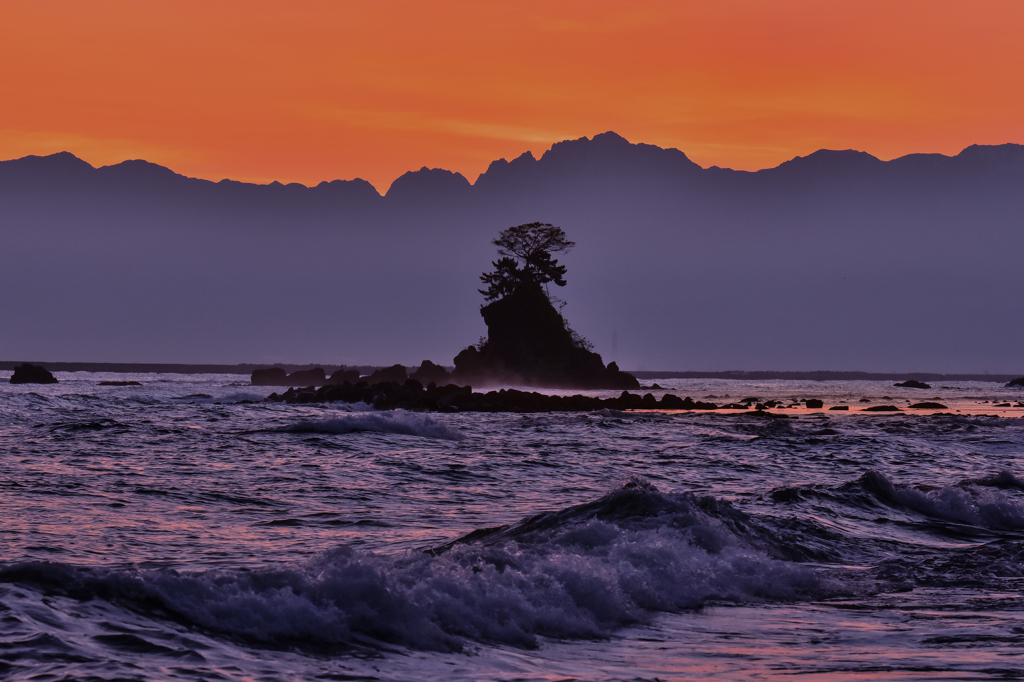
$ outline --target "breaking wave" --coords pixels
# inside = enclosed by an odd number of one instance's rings
[[[460,431],[429,416],[396,410],[388,412],[360,412],[319,420],[304,420],[278,429],[285,432],[304,433],[341,434],[364,432],[373,432],[397,434],[452,440],[460,440],[465,437]]]
[[[101,598],[133,610],[167,616],[214,633],[268,645],[359,646],[382,642],[427,650],[461,650],[470,642],[534,647],[540,638],[602,638],[623,626],[648,620],[654,612],[695,609],[709,602],[748,602],[810,599],[826,595],[830,591],[811,569],[772,558],[746,541],[736,524],[737,516],[727,503],[686,494],[663,494],[648,485],[634,481],[592,503],[533,517],[513,526],[481,530],[442,547],[390,557],[340,546],[298,566],[250,571],[225,570],[188,573],[165,570],[121,570],[81,568],[57,563],[22,563],[0,569],[0,582],[28,585],[82,599]]]

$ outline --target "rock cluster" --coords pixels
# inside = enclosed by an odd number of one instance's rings
[[[58,383],[58,380],[45,368],[27,363],[24,363],[18,367],[16,367],[10,379],[10,384],[51,384]]]
[[[712,410],[721,409],[717,404],[666,394],[659,400],[652,394],[639,395],[624,391],[619,397],[605,399],[580,395],[568,396],[555,396],[512,389],[504,389],[482,393],[474,393],[471,386],[444,385],[440,387],[433,383],[424,386],[413,378],[402,383],[386,382],[372,384],[362,381],[355,384],[329,385],[318,389],[314,386],[298,389],[292,388],[282,394],[273,393],[266,400],[271,402],[304,403],[345,402],[349,403],[364,402],[378,409],[404,409],[417,411],[468,412],[547,412],[590,411],[604,409]]]

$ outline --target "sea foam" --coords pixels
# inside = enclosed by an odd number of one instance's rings
[[[346,414],[326,419],[312,420],[303,420],[278,429],[285,432],[304,433],[341,434],[364,432],[373,432],[397,434],[452,440],[460,440],[465,437],[460,431],[429,416],[396,410],[388,412],[361,412]]]
[[[223,570],[187,573],[164,570],[137,571],[77,568],[55,563],[20,564],[0,570],[0,581],[33,583],[81,598],[103,598],[136,610],[163,612],[206,630],[259,643],[353,646],[375,641],[428,650],[460,650],[469,642],[534,647],[541,638],[601,638],[619,627],[648,620],[654,612],[697,608],[710,601],[749,602],[821,597],[825,591],[812,570],[771,558],[749,546],[690,495],[667,496],[646,487],[624,488],[592,504],[535,517],[474,542],[471,536],[439,550],[388,556],[338,546],[299,566],[251,571]]]

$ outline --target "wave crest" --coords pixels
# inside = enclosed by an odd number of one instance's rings
[[[588,638],[608,636],[615,628],[647,620],[653,612],[696,608],[710,601],[742,602],[815,598],[825,591],[812,570],[774,559],[751,547],[688,495],[664,495],[646,486],[632,486],[589,504],[523,521],[504,535],[482,533],[434,552],[413,552],[394,558],[343,547],[331,550],[304,564],[286,569],[189,573],[74,568],[61,564],[23,564],[0,570],[0,582],[31,582],[83,598],[100,597],[140,610],[163,612],[208,630],[265,644],[361,645],[373,640],[430,650],[459,650],[469,641],[534,647],[539,637]]]
[[[315,420],[304,420],[281,428],[280,431],[297,433],[343,434],[365,432],[375,432],[407,435],[450,440],[460,440],[465,437],[460,431],[429,416],[396,410],[387,412],[365,412],[353,413],[327,419]]]

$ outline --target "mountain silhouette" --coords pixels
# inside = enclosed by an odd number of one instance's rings
[[[856,150],[821,150],[757,172],[697,166],[680,150],[630,142],[612,132],[557,143],[543,154],[496,160],[472,183],[459,173],[425,167],[398,177],[384,195],[361,179],[268,185],[190,178],[140,159],[96,168],[67,152],[0,162],[0,233],[5,265],[0,269],[1,359],[199,362],[317,362],[331,364],[417,364],[426,357],[445,365],[466,343],[486,332],[479,316],[478,276],[495,257],[490,240],[505,227],[539,220],[562,226],[578,246],[567,258],[566,315],[602,356],[626,369],[844,370],[1020,373],[1024,321],[1019,302],[1019,255],[1024,248],[1024,145],[969,146],[957,155],[914,154],[887,161]]]

